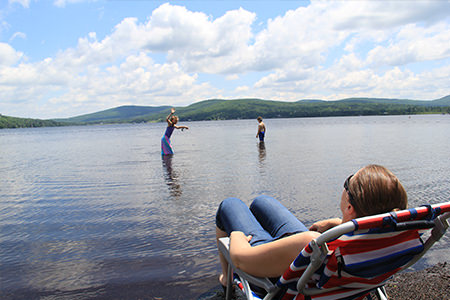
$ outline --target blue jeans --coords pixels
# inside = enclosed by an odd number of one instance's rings
[[[301,232],[308,231],[304,224],[300,221],[279,202],[271,197],[262,195],[255,198],[249,209],[239,198],[226,198],[220,205],[216,215],[216,226],[229,234],[233,231],[241,231],[246,235],[253,235],[250,244],[253,246],[270,242],[285,236]]]

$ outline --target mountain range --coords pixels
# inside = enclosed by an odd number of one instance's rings
[[[213,99],[198,102],[185,107],[176,107],[176,113],[182,121],[241,119],[253,119],[260,115],[266,118],[313,117],[326,116],[378,115],[383,114],[409,114],[432,113],[450,113],[450,95],[439,99],[427,101],[400,99],[374,98],[349,98],[335,101],[313,100],[300,100],[296,102],[287,102],[257,99],[237,99],[233,100]],[[142,122],[155,122],[164,121],[170,110],[170,106],[122,106],[98,112],[65,119],[55,119],[54,121],[66,123],[119,123]]]
[[[213,99],[201,101],[184,107],[176,107],[176,113],[182,121],[242,119],[253,119],[260,115],[266,118],[320,117],[335,116],[380,115],[393,115],[439,113],[450,113],[450,95],[438,99],[426,101],[420,100],[379,98],[349,98],[333,101],[316,100],[312,99],[288,102],[258,99],[237,99],[233,100]],[[110,123],[128,123],[157,122],[164,121],[170,110],[171,106],[143,106],[127,105],[69,118],[45,120],[17,118],[0,115],[0,128],[35,127]]]

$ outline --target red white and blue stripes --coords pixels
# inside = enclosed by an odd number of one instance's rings
[[[316,287],[325,291],[317,295],[305,296],[297,292],[297,282],[310,263],[314,247],[310,244],[306,246],[277,283],[279,287],[288,289],[282,300],[293,299],[319,299],[324,300],[347,299],[360,299],[370,291],[384,284],[391,276],[399,271],[417,255],[425,249],[420,236],[421,231],[417,228],[405,230],[404,222],[412,220],[433,220],[441,213],[450,211],[450,201],[437,206],[428,206],[353,220],[356,230],[346,234],[326,243],[328,248],[328,253],[322,265],[309,280],[306,288]],[[330,291],[326,289],[336,289]]]

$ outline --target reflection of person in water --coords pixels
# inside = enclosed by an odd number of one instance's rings
[[[266,155],[266,151],[265,144],[263,141],[258,144],[259,156],[259,162],[262,163],[265,159]]]
[[[178,116],[174,116],[175,110],[175,108],[172,108],[170,113],[167,117],[166,119],[168,126],[166,129],[165,133],[161,140],[161,154],[164,155],[168,155],[173,154],[173,150],[171,144],[170,138],[175,128],[176,129],[190,129],[186,126],[177,126],[178,120],[179,120]]]
[[[172,197],[176,198],[176,199],[180,197],[182,193],[181,186],[178,182],[178,177],[177,173],[173,170],[172,165],[172,161],[173,155],[163,155],[162,158],[162,162],[163,166],[165,169],[165,181],[169,188],[169,191]]]

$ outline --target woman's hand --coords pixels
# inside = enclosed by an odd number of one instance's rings
[[[333,219],[328,219],[319,221],[310,226],[309,230],[312,231],[316,231],[322,233],[333,227],[334,227],[342,223],[342,220],[339,218],[331,218]]]
[[[171,108],[171,112],[172,114],[175,113],[175,108]]]
[[[250,235],[246,236],[243,232],[239,231],[232,231],[230,235],[230,239],[241,242],[247,241],[245,242],[249,243],[252,238],[252,236]]]

